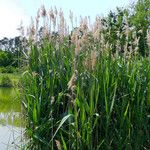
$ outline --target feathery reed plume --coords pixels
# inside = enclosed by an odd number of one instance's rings
[[[56,5],[55,8],[54,12],[57,17],[58,12],[57,7],[56,9]]]
[[[72,30],[73,28],[73,13],[70,9],[70,14],[69,17],[71,22]]]
[[[76,43],[76,42],[78,39],[78,29],[74,29],[76,30],[72,31],[71,40],[72,43]]]
[[[49,12],[50,19],[53,20],[55,18],[53,9],[51,8]]]
[[[35,17],[36,23],[36,37],[37,39],[37,35],[39,26],[40,12],[40,9],[38,9],[36,19]]]
[[[32,73],[33,78],[34,77],[38,76],[38,73],[34,71]]]
[[[46,17],[46,15],[47,13],[44,5],[42,5],[41,8],[41,15],[42,17]]]
[[[150,30],[147,30],[147,43],[150,48]]]
[[[76,85],[77,76],[78,72],[79,71],[75,70],[72,76],[67,85],[68,85],[68,89],[71,89],[69,90],[74,91],[74,89]]]
[[[44,18],[46,19],[45,22],[44,33],[44,37],[48,39],[50,38],[50,34],[49,23],[48,17]]]
[[[80,19],[80,23],[79,30],[79,34],[81,34],[80,37],[83,41],[83,36],[87,34],[88,32],[88,22],[87,17],[82,18],[81,16]]]
[[[92,33],[93,32],[94,41],[95,40],[97,40],[95,41],[100,40],[100,32],[102,29],[102,25],[101,20],[99,16],[96,16],[96,19],[94,23],[93,29]]]
[[[46,23],[46,17],[47,13],[44,5],[42,5],[40,11],[41,16],[43,19],[43,27],[45,27]]]
[[[65,21],[64,14],[62,10],[63,9],[60,9],[59,14],[60,19],[59,22],[60,20],[59,25],[58,31],[60,35],[60,40],[63,41],[63,39],[65,36],[65,23],[66,25]]]
[[[57,150],[62,150],[60,141],[56,140],[55,140],[57,148]]]
[[[76,41],[75,54],[76,56],[80,54],[82,46],[82,41],[83,40],[79,39]]]
[[[54,12],[52,8],[51,9],[49,12],[50,20],[50,27],[51,25],[51,21],[53,25],[53,29],[55,33],[56,27],[56,23],[57,15],[57,11],[56,7]]]
[[[96,66],[97,56],[97,51],[96,50],[92,50],[90,54],[91,55],[89,55],[86,57],[84,62],[83,63],[85,67],[89,70],[94,70],[95,66]]]
[[[33,18],[31,16],[31,23],[28,29],[27,28],[28,32],[27,30],[29,38],[29,39],[34,41],[35,39],[36,30],[35,27]]]
[[[129,19],[125,18],[125,24],[124,29],[125,27],[125,33],[126,39],[128,42],[129,37],[130,29],[129,25],[128,20]]]

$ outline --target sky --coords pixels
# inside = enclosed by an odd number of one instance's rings
[[[4,37],[8,37],[8,38],[17,36],[19,33],[17,29],[21,23],[22,22],[24,26],[28,26],[30,24],[31,16],[34,18],[36,15],[38,8],[39,8],[44,4],[47,9],[51,9],[50,8],[55,6],[59,9],[60,7],[63,10],[65,15],[68,16],[70,10],[72,10],[74,14],[78,17],[81,15],[84,16],[90,16],[94,21],[94,19],[97,14],[101,15],[105,15],[106,14],[111,10],[115,10],[116,6],[122,7],[123,6],[124,7],[133,2],[135,0],[0,0],[0,40]]]

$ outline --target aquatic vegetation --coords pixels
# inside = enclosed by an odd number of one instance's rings
[[[26,111],[27,120],[26,132],[29,139],[28,144],[29,149],[47,150],[52,149],[76,150],[123,149],[149,149],[150,145],[150,116],[149,118],[150,110],[149,102],[150,94],[150,60],[148,56],[146,57],[141,56],[138,45],[138,39],[136,35],[138,31],[134,30],[133,26],[129,27],[129,16],[124,12],[119,16],[120,11],[116,17],[110,15],[108,19],[104,20],[97,16],[95,21],[91,28],[90,18],[81,18],[80,23],[77,28],[71,29],[71,33],[68,29],[62,10],[52,9],[47,12],[43,5],[36,18],[36,23],[32,22],[29,32],[30,49],[26,55],[28,63],[27,69],[23,74],[23,98],[24,107]],[[43,26],[40,31],[40,36],[38,24],[40,19],[43,19]],[[74,27],[72,13],[71,11],[70,17],[73,28]]]

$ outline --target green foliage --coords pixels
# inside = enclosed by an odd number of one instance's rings
[[[0,67],[3,66],[5,67],[9,65],[13,62],[13,57],[11,53],[10,52],[2,51],[0,49]]]
[[[126,46],[125,48],[126,43],[133,43],[133,39],[131,37],[133,33],[133,31],[130,32],[130,36],[129,34],[127,38],[126,31],[126,30],[130,28],[128,24],[129,17],[128,10],[123,8],[117,8],[116,12],[109,11],[111,12],[108,15],[108,17],[102,19],[102,23],[104,24],[105,29],[103,31],[105,40],[110,44],[113,52],[114,54],[116,51],[120,51],[122,54],[125,50],[126,52]],[[127,51],[129,48],[130,47],[127,47]]]
[[[15,67],[11,66],[7,66],[5,67],[1,67],[0,70],[1,73],[12,73],[17,72],[17,69]]]
[[[138,1],[135,5],[135,9],[134,16],[132,17],[134,25],[136,25],[136,27],[141,29],[146,30],[148,27],[150,23],[150,1],[148,0],[138,0]]]
[[[13,85],[11,79],[7,76],[3,76],[1,80],[0,86],[5,87],[12,87]]]
[[[117,48],[118,43],[120,44],[119,48],[122,49],[119,51],[124,52],[125,50],[124,44],[125,46],[127,40],[128,45],[127,49],[137,49],[141,56],[146,56],[149,54],[149,50],[147,42],[147,32],[150,26],[150,1],[148,0],[139,0],[138,2],[133,5],[130,6],[130,8],[117,8],[115,12],[110,11],[110,12],[107,17],[106,17],[102,19],[103,23],[105,26],[106,30],[102,31],[105,32],[105,38],[108,43],[112,45],[112,51],[115,52]],[[129,31],[128,35],[125,34]],[[134,43],[138,42],[137,43],[137,44]]]
[[[140,38],[139,42],[139,46],[140,52],[143,56],[148,55],[148,47],[146,38],[147,34],[147,30],[150,26],[150,1],[148,0],[137,0],[139,1],[135,4],[134,8],[134,12],[133,15],[132,15],[130,20],[132,25],[134,25],[135,26],[137,31],[141,31],[137,33],[138,38]]]
[[[17,55],[16,57],[16,54],[9,51],[4,51],[0,50],[0,67],[10,67],[8,66],[18,67],[18,63],[19,59]]]

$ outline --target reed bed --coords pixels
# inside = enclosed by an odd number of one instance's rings
[[[123,15],[116,18],[116,24],[112,27],[110,23],[113,22],[113,17],[109,17],[105,20],[97,16],[95,21],[92,25],[90,18],[86,17],[80,18],[80,23],[76,23],[76,19],[71,11],[70,14],[70,26],[68,27],[62,10],[59,10],[51,8],[48,12],[43,5],[38,12],[35,22],[34,19],[28,30],[29,42],[29,50],[26,56],[27,65],[26,70],[23,75],[24,80],[23,83],[24,99],[23,101],[26,112],[26,118],[27,122],[26,131],[28,139],[27,149],[48,150],[97,150],[102,149],[106,150],[117,149],[150,149],[150,61],[149,56],[145,57],[140,55],[138,44],[139,40],[136,34],[138,32],[129,26],[128,17],[123,11]],[[42,27],[39,26],[41,20],[43,23]],[[149,38],[149,31],[147,35]],[[73,25],[78,24],[78,26]]]

